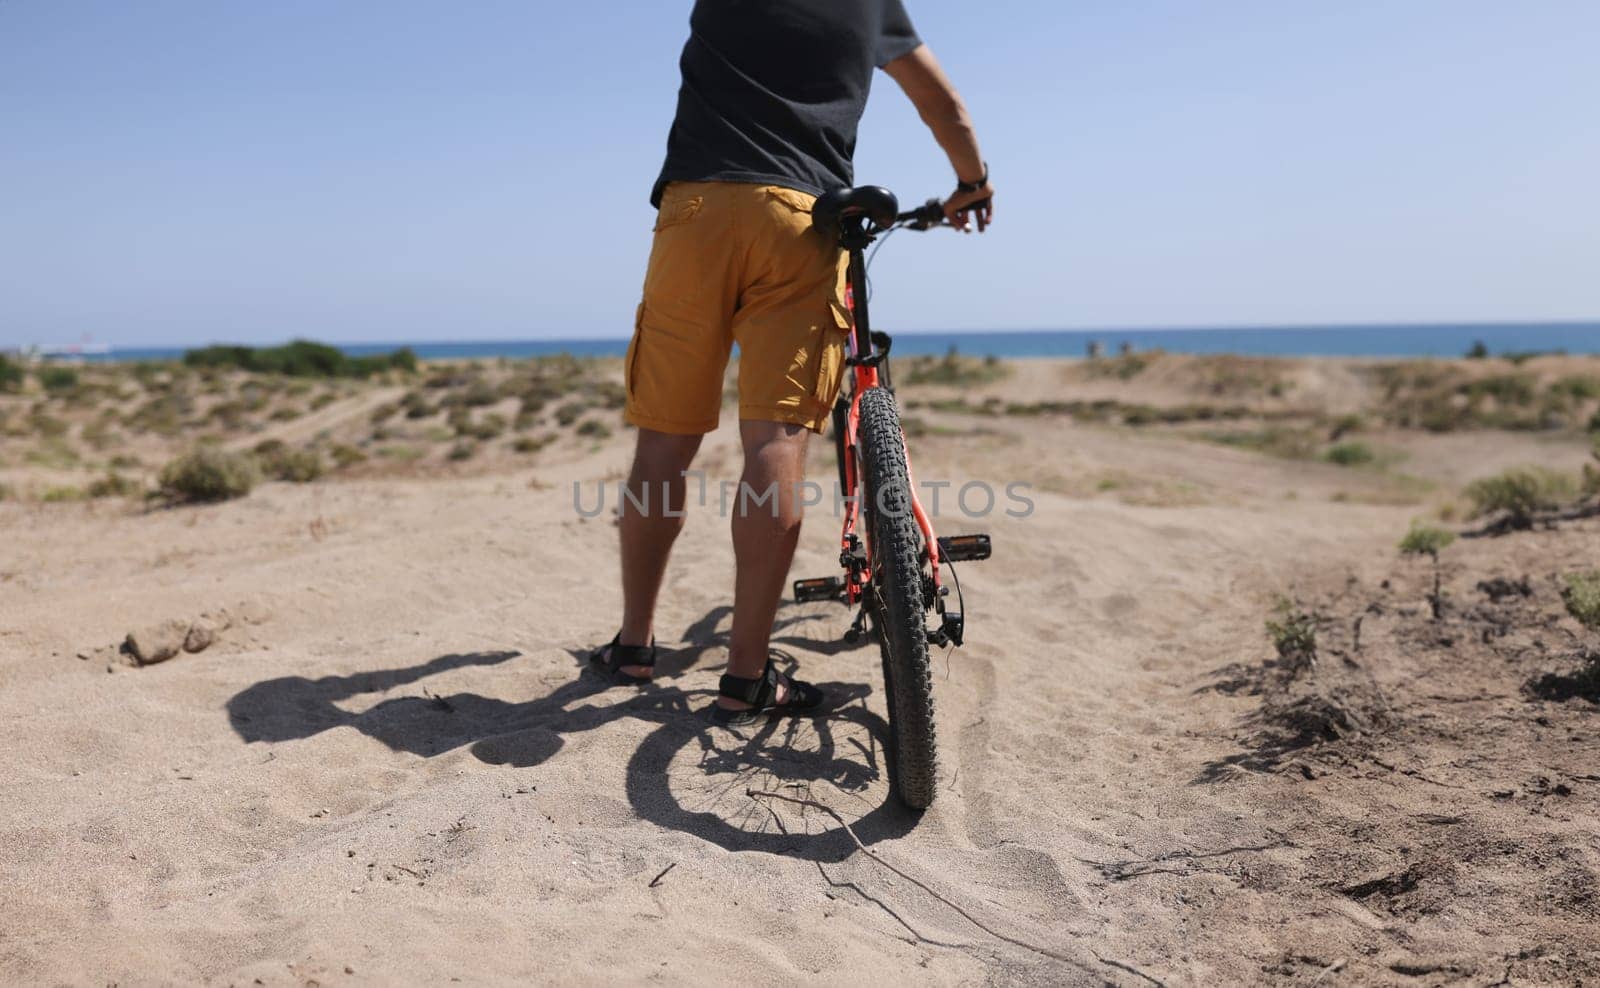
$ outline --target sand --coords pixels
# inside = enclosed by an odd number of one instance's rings
[[[1413,518],[1434,515],[1464,481],[1522,461],[1575,469],[1586,455],[1582,439],[1498,432],[1381,434],[1413,476],[1278,458],[1165,430],[916,410],[939,430],[912,439],[919,479],[1030,483],[1033,515],[947,523],[993,534],[995,559],[963,566],[968,645],[934,657],[943,788],[920,818],[898,808],[885,787],[884,711],[877,651],[840,642],[851,615],[837,604],[784,604],[775,653],[837,698],[828,716],[729,733],[703,719],[725,659],[732,560],[723,518],[695,510],[674,556],[659,620],[663,675],[646,690],[610,686],[582,670],[586,650],[612,636],[618,616],[614,524],[573,511],[573,484],[613,483],[628,462],[629,434],[454,471],[267,484],[237,502],[162,510],[115,502],[0,505],[0,976],[6,983],[670,983],[1573,984],[1600,980],[1600,762],[1593,700],[1563,688],[1587,634],[1562,612],[1557,576],[1598,558],[1600,520],[1462,541],[1444,553],[1445,618],[1429,615],[1430,563],[1398,558],[1394,545]],[[1143,401],[1186,400],[1182,382],[1085,383],[1065,364],[1025,362],[1008,381],[974,391],[1036,401],[1104,387]],[[211,647],[141,668],[114,650],[131,629],[201,617],[220,631]],[[1323,618],[1317,662],[1299,670],[1277,656],[1262,627],[1280,595]],[[807,522],[794,576],[831,574],[837,524],[821,509]],[[1306,362],[1295,373],[1348,407],[1363,400],[1346,367]],[[731,478],[738,459],[730,420],[705,447],[712,479]],[[1478,583],[1528,576],[1530,589],[1496,596]],[[751,792],[813,800],[847,820],[855,839],[827,812]],[[831,477],[830,451],[816,443],[816,476]]]

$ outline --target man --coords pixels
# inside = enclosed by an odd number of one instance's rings
[[[821,704],[820,690],[776,673],[768,657],[769,637],[800,529],[799,493],[809,433],[822,431],[840,386],[848,321],[843,252],[811,228],[810,206],[818,194],[853,183],[852,153],[875,66],[884,69],[912,101],[957,173],[958,189],[944,204],[947,220],[961,230],[986,229],[992,219],[992,186],[964,104],[928,48],[921,43],[900,0],[697,0],[681,61],[682,83],[664,165],[650,197],[659,212],[641,303],[626,360],[626,418],[640,430],[620,522],[624,607],[620,632],[592,658],[597,666],[623,682],[648,683],[656,659],[652,619],[670,550],[682,526],[686,477],[703,435],[717,427],[724,372],[733,342],[739,345],[740,432],[745,456],[740,492],[776,492],[776,504],[738,497],[732,525],[737,570],[728,666],[713,715],[720,724],[747,723],[767,714],[802,712]]]

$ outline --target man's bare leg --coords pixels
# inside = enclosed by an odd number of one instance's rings
[[[676,435],[640,428],[627,488],[646,510],[642,511],[625,497],[620,507],[620,535],[624,610],[619,642],[624,645],[648,645],[653,639],[653,617],[671,548],[684,524],[685,475],[704,437],[697,435]],[[634,676],[649,677],[654,670],[643,666],[622,666],[621,671]]]
[[[799,425],[743,419],[740,424],[744,455],[741,496],[735,501],[732,526],[736,563],[735,603],[728,662],[730,675],[747,678],[760,676],[768,659],[770,635],[797,542],[803,513],[799,498],[810,431]],[[726,709],[744,709],[750,705],[721,696],[717,702]],[[757,505],[745,490],[761,498],[774,489],[774,499]],[[774,702],[783,703],[788,690],[781,686]]]

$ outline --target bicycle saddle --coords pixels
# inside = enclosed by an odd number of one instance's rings
[[[829,237],[838,235],[842,221],[851,217],[864,216],[879,228],[887,228],[895,223],[898,212],[898,201],[894,194],[885,188],[874,186],[863,186],[854,188],[842,188],[831,191],[818,198],[812,208],[813,226]]]

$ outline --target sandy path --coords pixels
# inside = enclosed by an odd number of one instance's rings
[[[989,520],[997,559],[964,568],[969,647],[936,660],[944,787],[935,808],[916,821],[886,802],[877,652],[837,644],[849,615],[832,604],[786,607],[776,646],[843,699],[833,718],[771,725],[740,740],[701,721],[723,662],[731,557],[720,518],[692,516],[670,575],[661,622],[665,676],[650,690],[608,689],[580,673],[576,654],[610,635],[615,620],[614,527],[573,515],[571,484],[612,476],[626,462],[625,440],[563,465],[467,479],[268,485],[240,503],[127,517],[104,506],[0,507],[0,736],[10,755],[0,790],[0,972],[7,981],[438,982],[733,980],[851,982],[909,974],[927,982],[1218,983],[1253,981],[1313,940],[1336,952],[1385,934],[1388,921],[1335,893],[1294,879],[1318,853],[1296,835],[1303,818],[1250,785],[1200,781],[1208,766],[1238,751],[1234,729],[1254,701],[1202,688],[1218,669],[1267,655],[1260,622],[1274,590],[1386,561],[1413,508],[1329,503],[1329,492],[1385,482],[1193,443],[1055,426],[1006,426],[1004,437],[930,442],[921,476],[1034,480],[1035,515]],[[212,649],[142,670],[74,658],[144,623],[229,607],[239,620]],[[746,796],[747,789],[806,794],[840,811],[875,852],[1031,949],[1000,941],[861,854],[827,816]],[[830,573],[836,527],[818,515],[807,530],[795,575]],[[1165,494],[1145,504],[1071,487],[1072,477],[1109,473]],[[731,435],[724,429],[709,452],[726,461]],[[1162,864],[1215,861],[1214,872]]]

